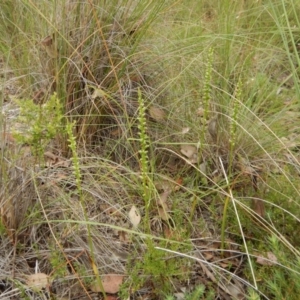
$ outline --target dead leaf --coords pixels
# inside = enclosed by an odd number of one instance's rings
[[[56,48],[55,47],[55,43],[52,37],[51,36],[47,36],[47,37],[43,39],[41,43],[44,47],[46,51],[49,56],[49,57],[53,58],[57,58],[58,56],[58,52]]]
[[[183,182],[183,178],[179,177],[179,178],[175,180],[167,176],[162,176],[164,177],[160,178],[154,182],[155,186],[156,189],[160,191],[163,190],[164,192],[168,192],[170,193],[173,191],[179,191],[182,186]]]
[[[230,283],[226,288],[226,292],[228,292],[232,297],[232,299],[237,300],[243,300],[245,299],[243,291],[237,284],[234,284]]]
[[[152,119],[153,119],[157,122],[163,122],[165,120],[166,116],[165,112],[161,109],[156,106],[151,105],[149,109],[149,113]]]
[[[129,236],[127,232],[123,231],[120,230],[119,232],[118,230],[119,240],[124,243],[129,243],[130,241]]]
[[[9,199],[10,200],[6,200],[2,205],[0,210],[1,220],[6,229],[10,230],[11,229],[15,229],[16,223],[15,212],[15,208],[11,200]]]
[[[35,104],[39,104],[42,103],[46,93],[45,89],[41,88],[39,90],[35,91],[32,97]]]
[[[56,161],[58,157],[56,155],[49,151],[46,151],[44,154],[44,158],[47,159],[51,159],[52,161]]]
[[[198,162],[198,158],[197,155],[194,155],[193,158],[189,159],[188,160],[189,163],[194,164]]]
[[[217,117],[214,117],[210,119],[207,126],[208,130],[209,133],[214,140],[217,138],[218,129],[217,122]]]
[[[190,130],[190,128],[188,127],[186,127],[182,129],[182,134],[185,134],[189,132]]]
[[[48,151],[44,153],[44,156],[47,166],[52,167],[54,166],[59,167],[66,167],[66,168],[70,166],[70,160],[68,160],[62,157],[56,155],[49,151]]]
[[[68,179],[68,175],[66,173],[60,172],[58,172],[53,174],[47,178],[45,178],[41,177],[40,179],[43,186],[43,188],[47,188],[48,189],[50,187],[57,187],[60,182],[63,182],[67,180]]]
[[[158,200],[158,212],[159,216],[162,220],[167,221],[170,219],[170,216],[167,211],[168,211],[167,199],[171,192],[170,191],[166,191],[159,195]]]
[[[278,261],[276,256],[271,252],[267,252],[266,256],[260,255],[257,256],[256,262],[261,265],[270,266],[278,264]]]
[[[15,139],[12,134],[5,132],[3,132],[2,135],[2,137],[0,141],[0,149],[4,149],[14,147],[16,143]]]
[[[164,226],[163,228],[164,236],[165,238],[169,238],[167,239],[173,238],[173,230],[172,232],[169,226]]]
[[[197,163],[198,161],[198,152],[196,147],[192,145],[182,145],[180,150],[183,155],[187,157],[190,163]]]
[[[183,186],[183,178],[179,177],[175,182],[176,182],[176,187],[175,185],[174,190],[175,192],[180,190]]]
[[[170,219],[170,216],[164,207],[158,207],[158,212],[159,216],[162,220],[167,221]]]
[[[203,251],[203,254],[206,260],[207,261],[208,261],[214,258],[216,256],[211,252]]]
[[[189,162],[193,164],[198,162],[198,151],[196,147],[191,145],[182,145],[180,149],[180,151],[183,155],[187,157]]]
[[[118,292],[121,285],[125,276],[124,275],[114,274],[107,274],[102,276],[101,275],[101,279],[104,291],[106,293],[114,294]],[[102,292],[101,287],[96,280],[95,282],[91,284],[90,288],[92,292]]]
[[[154,183],[157,190],[163,190],[165,193],[166,191],[171,192],[173,188],[173,186],[172,179],[167,177],[168,176],[164,176],[164,179],[160,178],[160,179],[155,181],[155,183]]]
[[[137,227],[139,224],[141,220],[141,216],[137,208],[133,205],[130,211],[129,212],[129,218],[131,222],[132,223],[134,228],[138,228]]]
[[[199,117],[203,117],[204,115],[204,109],[201,107],[199,107],[196,113]]]
[[[230,263],[228,262],[229,263],[224,262],[220,262],[219,265],[221,267],[224,269],[225,269],[232,265],[230,261]]]
[[[253,205],[253,209],[256,213],[257,214],[261,217],[264,218],[265,214],[265,206],[263,201],[259,199],[253,199],[252,201]]]
[[[240,155],[238,155],[238,165],[242,173],[251,175],[255,175],[256,174],[256,170],[252,167],[250,161],[244,158]]]
[[[176,299],[177,300],[182,300],[186,299],[186,295],[184,293],[178,292],[180,293],[174,293],[174,295]]]
[[[166,191],[159,195],[158,201],[158,205],[162,207],[166,207],[167,206],[166,203],[167,199],[171,192],[167,190],[168,191]]]
[[[201,163],[199,167],[201,172],[203,175],[207,175],[207,171],[206,166],[207,168],[207,164],[208,163],[204,162],[202,163]]]
[[[209,271],[209,269],[207,268],[203,262],[199,261],[198,262],[200,265],[202,269],[204,274],[211,280],[215,283],[216,281],[217,283],[217,281],[213,273]]]
[[[56,164],[55,163],[55,167],[62,167],[67,168],[71,166],[71,161],[64,158],[63,159],[60,157],[58,157],[58,160]]]
[[[191,145],[182,145],[181,148],[181,153],[187,157],[188,158],[192,158],[196,153],[197,155],[197,148],[195,146]]]
[[[35,290],[39,291],[43,289],[48,287],[50,283],[50,279],[48,275],[44,273],[37,273],[27,276],[27,280],[26,282],[29,287]]]
[[[118,128],[113,130],[109,133],[112,137],[116,138],[121,137],[122,133],[122,130],[119,126]]]

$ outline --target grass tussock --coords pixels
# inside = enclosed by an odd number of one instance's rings
[[[299,84],[299,4],[294,0],[287,5],[281,1],[173,1],[62,1],[4,0],[0,5],[1,104],[0,213],[1,262],[0,292],[3,299],[92,299],[97,296],[107,299],[288,299],[299,299],[299,217]]]

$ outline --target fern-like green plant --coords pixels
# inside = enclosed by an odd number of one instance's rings
[[[16,122],[21,125],[21,129],[14,129],[14,136],[19,144],[26,144],[30,145],[35,156],[41,158],[46,147],[47,147],[51,140],[65,133],[63,122],[64,117],[61,102],[55,94],[55,92],[44,105],[35,104],[32,99],[24,100],[15,100],[20,109],[20,113]]]

